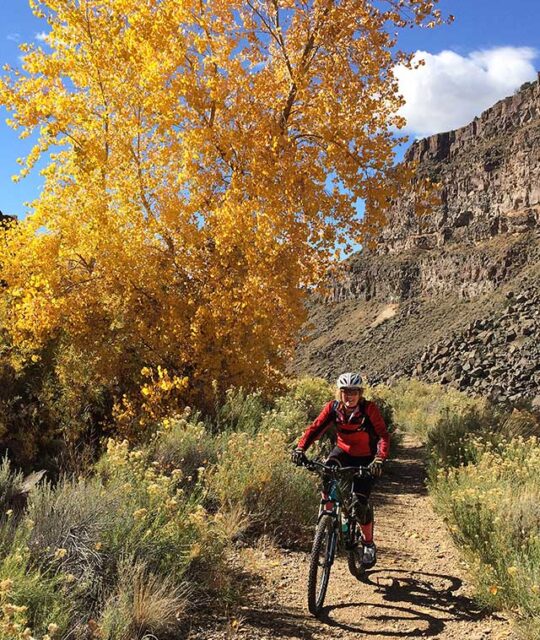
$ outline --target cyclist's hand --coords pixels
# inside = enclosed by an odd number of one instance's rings
[[[373,477],[378,478],[382,477],[384,461],[381,457],[376,456],[373,461],[369,464],[369,468]]]
[[[297,448],[295,449],[294,449],[291,455],[291,459],[294,464],[298,466],[302,466],[303,465],[307,462],[307,458],[302,448]]]

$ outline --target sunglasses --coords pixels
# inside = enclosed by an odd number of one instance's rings
[[[355,395],[360,393],[360,390],[358,389],[342,388],[344,389],[341,389],[342,392],[348,395]]]

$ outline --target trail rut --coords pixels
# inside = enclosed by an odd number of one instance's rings
[[[425,476],[421,446],[407,435],[396,458],[375,493],[373,498],[376,514],[376,539],[378,547],[378,562],[361,583],[348,572],[346,558],[338,557],[333,568],[323,614],[317,620],[306,611],[306,584],[308,568],[308,554],[295,552],[284,553],[273,548],[249,551],[252,568],[260,575],[260,582],[253,587],[249,603],[228,613],[228,620],[222,617],[204,623],[199,629],[195,624],[189,633],[189,640],[228,639],[236,638],[250,640],[285,639],[321,640],[338,638],[347,640],[378,639],[434,638],[448,640],[515,639],[510,622],[504,615],[483,612],[472,598],[472,591],[466,580],[465,570],[442,522],[434,512],[424,484]]]

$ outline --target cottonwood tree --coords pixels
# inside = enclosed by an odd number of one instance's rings
[[[383,207],[392,193],[386,176],[393,163],[394,131],[404,123],[397,114],[401,101],[392,69],[411,60],[397,48],[399,31],[414,26],[434,26],[443,20],[431,0],[30,0],[34,13],[48,22],[48,33],[38,45],[23,45],[22,69],[8,69],[0,87],[0,102],[11,112],[11,124],[25,136],[37,133],[38,141],[22,165],[22,177],[44,156],[44,189],[32,206],[34,213],[9,232],[2,276],[8,284],[6,322],[19,365],[52,341],[70,354],[55,361],[60,375],[75,382],[73,358],[81,357],[85,371],[119,397],[137,398],[141,367],[162,373],[149,376],[165,391],[175,390],[186,400],[217,381],[221,385],[269,386],[278,379],[304,319],[305,292],[334,258],[336,243],[349,247],[383,222]],[[355,203],[366,201],[366,216],[360,220]]]

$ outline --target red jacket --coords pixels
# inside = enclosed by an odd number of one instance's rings
[[[320,438],[332,425],[336,425],[337,437],[337,446],[350,455],[360,457],[377,456],[383,459],[387,459],[389,447],[389,434],[383,418],[376,404],[366,400],[361,400],[359,404],[348,418],[343,409],[343,404],[332,401],[326,404],[320,414],[306,430],[297,446],[305,451],[316,440]]]

